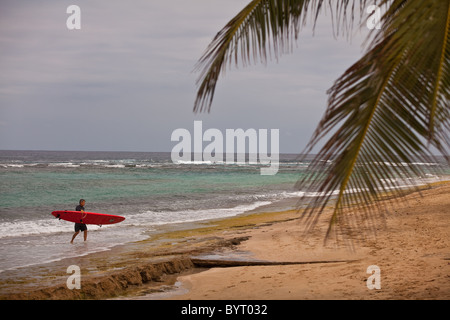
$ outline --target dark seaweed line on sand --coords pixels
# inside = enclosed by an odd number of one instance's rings
[[[348,262],[352,262],[356,260],[328,260],[306,261],[272,261],[250,260],[232,260],[210,259],[191,259],[192,263],[197,267],[202,268],[210,268],[217,267],[224,268],[229,267],[252,266],[269,266],[292,265],[315,264],[331,263]]]

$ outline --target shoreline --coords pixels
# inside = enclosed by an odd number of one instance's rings
[[[219,236],[216,232],[225,232],[229,229],[240,229],[245,228],[279,219],[286,212],[260,212],[256,209],[233,217],[161,226],[150,238],[143,240],[116,246],[108,250],[91,253],[73,258],[65,258],[56,261],[3,271],[0,278],[0,300],[83,299],[106,299],[138,292],[143,290],[142,286],[164,286],[175,283],[172,275],[184,272],[195,272],[206,269],[194,265],[189,257],[201,254],[208,254],[219,251],[229,250],[243,240],[238,237]],[[66,269],[71,265],[80,265],[83,290],[68,290],[65,282],[69,276]],[[87,243],[77,243],[75,248],[82,251],[83,247]]]
[[[354,252],[345,247],[331,245],[323,246],[323,240],[326,217],[307,238],[301,238],[301,227],[295,210],[248,213],[229,218],[191,224],[182,230],[174,230],[170,227],[149,239],[116,247],[106,251],[15,271],[2,275],[0,299],[135,299],[139,300],[166,299],[393,299],[450,299],[450,254],[447,250],[449,243],[450,222],[448,218],[450,183],[442,182],[422,191],[423,198],[416,191],[403,197],[409,201],[399,205],[393,215],[386,216],[386,229],[380,229],[376,238],[370,238],[359,244]],[[379,264],[382,274],[382,290],[369,290],[365,283],[369,276],[366,271],[367,266]],[[68,290],[66,284],[68,266],[73,264],[81,266],[82,290]],[[428,214],[431,207],[436,214]],[[402,290],[401,279],[406,281]],[[268,261],[275,264],[261,264]],[[412,285],[408,287],[408,277]]]

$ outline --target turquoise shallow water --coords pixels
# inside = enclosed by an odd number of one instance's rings
[[[269,197],[271,193],[292,190],[292,186],[299,177],[299,173],[295,169],[296,163],[288,160],[285,166],[274,176],[260,176],[258,166],[198,164],[175,164],[171,161],[169,153],[133,153],[65,152],[58,157],[56,152],[34,152],[27,157],[23,156],[20,160],[15,159],[20,157],[12,155],[0,162],[1,186],[0,210],[2,210],[1,222],[19,218],[30,219],[43,216],[50,209],[76,205],[80,198],[88,199],[88,205],[110,210],[119,206],[122,213],[132,214],[144,209],[158,211],[164,210],[225,208],[236,204],[251,203],[257,197]],[[28,152],[15,152],[20,155]]]
[[[0,271],[58,260],[79,255],[108,249],[114,246],[147,238],[160,226],[234,216],[285,199],[295,199],[304,194],[301,190],[294,190],[294,184],[301,176],[307,165],[298,161],[295,155],[280,155],[280,163],[277,175],[265,176],[260,174],[260,166],[243,163],[230,164],[205,162],[173,163],[169,153],[117,152],[10,151],[0,151],[0,257]],[[73,230],[73,224],[55,219],[50,215],[53,210],[74,210],[80,198],[86,199],[86,211],[123,215],[127,219],[120,224],[108,226],[89,226],[89,245],[74,250],[69,243]],[[82,245],[82,236],[76,239],[76,245]],[[440,179],[430,174],[429,181]],[[431,168],[436,164],[423,164]]]
[[[73,256],[74,251],[60,244],[69,243],[73,230],[73,224],[53,218],[50,213],[55,210],[74,210],[80,198],[86,199],[86,211],[123,215],[127,219],[118,225],[104,226],[89,226],[89,248],[86,254],[110,248],[116,245],[147,238],[155,228],[162,225],[205,220],[233,216],[273,202],[278,199],[294,197],[299,193],[292,187],[299,177],[298,164],[293,155],[286,155],[277,175],[261,176],[259,166],[240,164],[231,165],[208,163],[172,163],[169,153],[97,152],[9,151],[0,151],[0,254],[3,258],[0,263],[0,271],[31,264],[51,261]]]

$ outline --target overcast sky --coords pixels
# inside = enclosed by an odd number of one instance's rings
[[[143,0],[122,1],[104,0],[89,1],[76,0],[64,1],[0,0],[0,149],[30,150],[147,151],[170,151],[176,143],[171,141],[171,133],[178,128],[185,128],[193,133],[193,120],[202,120],[204,130],[209,128],[228,129],[280,129],[280,153],[299,153],[305,147],[325,109],[327,98],[326,91],[341,74],[361,56],[365,30],[355,32],[351,42],[343,38],[334,38],[329,14],[320,18],[313,37],[311,24],[303,30],[294,52],[264,66],[255,66],[230,70],[219,82],[211,113],[194,114],[192,110],[196,92],[194,66],[216,33],[247,4],[248,0],[181,0],[165,1]],[[81,7],[81,30],[68,30],[66,9],[71,3]]]

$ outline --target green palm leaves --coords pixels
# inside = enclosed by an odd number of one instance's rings
[[[403,184],[412,176],[424,175],[422,168],[414,163],[435,161],[428,147],[432,146],[445,155],[450,145],[449,135],[450,123],[449,111],[450,95],[450,0],[385,0],[380,4],[386,6],[387,10],[382,19],[382,29],[373,35],[366,53],[338,79],[329,91],[328,107],[305,152],[309,152],[324,136],[331,136],[309,166],[307,174],[297,184],[298,188],[321,192],[323,196],[312,199],[305,215],[312,227],[322,209],[333,199],[334,208],[327,237],[337,221],[341,227],[374,221],[370,210],[361,210],[361,218],[351,218],[341,213],[344,208],[353,203],[368,204],[379,199],[382,192],[393,191],[399,194],[402,189],[395,179],[400,178]],[[200,61],[199,66],[202,70],[194,111],[209,110],[219,75],[231,63],[240,61],[244,64],[259,60],[265,62],[269,54],[276,57],[288,51],[310,11],[315,18],[324,6],[329,6],[338,25],[346,22],[346,16],[353,16],[355,1],[260,1],[252,2],[243,10],[217,35]],[[370,1],[360,0],[361,9]]]

